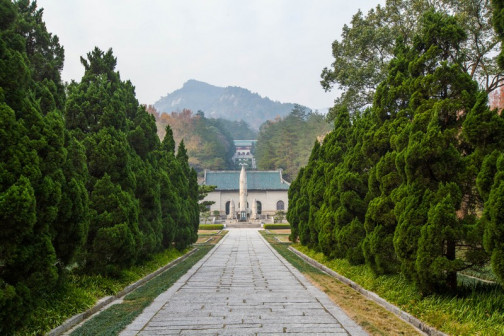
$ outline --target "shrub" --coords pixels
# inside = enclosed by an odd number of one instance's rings
[[[199,230],[222,230],[224,227],[224,225],[222,224],[200,224],[199,226]]]

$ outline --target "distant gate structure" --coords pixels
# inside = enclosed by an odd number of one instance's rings
[[[228,219],[248,220],[253,219],[259,219],[274,215],[278,211],[288,211],[288,191],[290,184],[282,178],[282,170],[262,171],[251,170],[247,171],[243,165],[241,171],[217,171],[205,170],[204,175],[203,185],[214,185],[218,187],[206,196],[204,200],[216,202],[210,206],[210,212],[219,211],[221,216],[227,216]]]
[[[236,167],[240,167],[239,166],[243,167],[244,166],[250,169],[250,168],[254,169],[258,167],[256,167],[256,162],[255,157],[253,153],[254,152],[254,148],[258,140],[234,140],[235,149],[235,153],[233,155],[232,160]]]

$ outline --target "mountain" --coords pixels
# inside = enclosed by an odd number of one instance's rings
[[[221,118],[233,121],[237,121],[242,120],[246,122],[253,128],[257,130],[261,124],[268,120],[272,120],[278,117],[283,117],[289,114],[293,109],[296,104],[290,103],[281,103],[259,95],[241,87],[219,87],[195,80],[189,80],[179,89],[158,100],[154,105],[159,112],[169,113],[186,109],[192,110],[195,113],[200,110],[204,112],[206,117],[211,118]]]

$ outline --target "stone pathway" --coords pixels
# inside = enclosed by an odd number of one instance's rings
[[[323,293],[306,280],[303,275],[275,251],[260,235],[256,229],[235,229],[230,231],[221,242],[170,288],[154,300],[120,335],[274,335],[278,334],[301,335],[367,335],[364,331],[343,312]]]

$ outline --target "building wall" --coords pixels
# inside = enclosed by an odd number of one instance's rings
[[[249,191],[247,197],[247,203],[248,201],[250,212],[252,208],[252,202],[254,198],[262,204],[262,215],[266,214],[271,215],[275,214],[278,201],[284,201],[284,211],[288,210],[288,191]],[[216,202],[210,206],[210,211],[219,210],[221,215],[225,215],[225,210],[226,202],[233,200],[235,205],[235,210],[239,211],[239,191],[212,191],[203,199],[206,201],[211,201]]]

